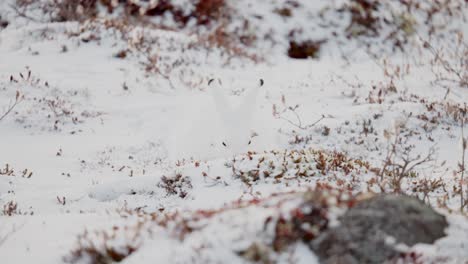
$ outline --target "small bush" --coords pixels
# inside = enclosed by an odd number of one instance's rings
[[[173,177],[171,177],[163,176],[159,185],[158,186],[165,189],[168,196],[169,195],[177,195],[182,198],[185,198],[188,194],[187,189],[193,188],[189,177],[184,177],[180,174],[177,174]]]
[[[63,0],[61,1],[55,1],[57,11],[57,15],[56,20],[59,21],[82,20],[85,18],[91,18],[97,16],[97,0],[79,0],[77,1]]]
[[[209,24],[213,21],[217,21],[222,16],[222,12],[223,8],[225,8],[226,5],[224,0],[199,0],[196,4],[194,13],[192,13],[192,16],[196,18],[198,22],[198,24],[205,25]]]
[[[77,248],[73,249],[68,256],[64,257],[64,262],[69,263],[82,263],[83,260],[90,264],[109,264],[117,262],[120,262],[137,250],[138,246],[131,244],[126,244],[122,246],[112,246],[112,239],[116,237],[117,233],[121,231],[118,227],[114,227],[111,232],[106,232],[104,231],[95,235],[99,237],[93,239],[100,240],[99,242],[93,242],[92,234],[86,231],[82,234],[78,236],[78,244]]]
[[[193,7],[193,12],[186,14],[182,8],[175,5],[169,0],[160,0],[155,3],[149,3],[127,0],[114,1],[108,0],[54,0],[49,2],[43,3],[40,6],[45,13],[51,14],[52,20],[61,22],[66,21],[82,21],[95,18],[99,15],[98,11],[100,6],[104,6],[109,14],[121,11],[124,16],[135,18],[138,20],[145,17],[150,17],[165,16],[168,12],[172,17],[180,26],[184,27],[190,19],[195,18],[198,25],[208,25],[215,21],[219,20],[225,12],[223,12],[226,5],[224,0],[194,0],[190,2]],[[17,5],[21,7],[36,5],[38,2],[25,0],[17,0]]]
[[[280,216],[275,224],[274,233],[274,238],[272,244],[273,249],[278,252],[283,250],[293,243],[300,241],[308,242],[316,238],[318,235],[329,227],[330,217],[330,208],[338,206],[348,208],[354,205],[356,198],[346,192],[342,192],[325,186],[314,191],[305,192],[303,198],[303,202],[297,207],[291,210],[288,216]]]
[[[310,41],[298,42],[294,41],[290,41],[289,45],[288,54],[289,57],[296,59],[318,58],[321,46],[324,42],[325,41],[316,41],[308,40]]]

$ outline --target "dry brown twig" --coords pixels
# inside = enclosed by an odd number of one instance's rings
[[[15,227],[11,228],[12,229],[1,236],[0,237],[0,246],[1,246],[5,243],[8,238],[16,232],[18,231],[18,228],[14,226]],[[18,227],[21,228],[25,225],[23,224]]]
[[[296,110],[300,107],[297,103],[295,106],[289,106],[286,104],[286,100],[284,95],[282,95],[281,99],[282,107],[284,107],[280,110],[278,110],[277,104],[273,104],[273,116],[276,118],[281,119],[298,128],[302,130],[306,130],[311,128],[317,124],[325,118],[325,115],[321,114],[323,115],[316,121],[312,123],[307,125],[303,124],[302,120]],[[295,118],[295,121],[292,120],[284,116],[288,112],[293,114]]]
[[[11,113],[11,112],[24,98],[24,96],[18,91],[17,91],[15,96],[15,100],[11,103],[9,105],[7,108],[7,109],[0,117],[0,121],[2,121],[7,115]]]
[[[468,44],[465,40],[462,32],[457,32],[455,38],[454,47],[447,47],[445,46],[438,49],[435,47],[428,41],[423,40],[423,46],[433,57],[430,62],[435,78],[434,83],[448,90],[444,99],[445,99],[451,90],[450,84],[454,84],[462,88],[468,88]]]
[[[386,157],[383,162],[382,168],[377,170],[377,174],[379,182],[378,185],[382,192],[387,191],[386,187],[390,187],[395,193],[403,193],[402,186],[403,180],[414,177],[416,175],[415,170],[422,165],[430,162],[434,160],[433,157],[435,153],[435,148],[432,146],[424,156],[418,155],[413,155],[413,151],[415,146],[408,143],[408,138],[402,135],[400,125],[395,125],[394,137],[393,141],[389,141],[389,144]],[[390,139],[390,135],[386,137]]]
[[[466,168],[465,165],[465,155],[467,147],[467,141],[465,137],[464,136],[464,119],[461,119],[461,142],[462,152],[461,161],[458,163],[459,171],[461,175],[459,186],[460,190],[460,211],[463,213],[465,207],[468,206],[468,186],[467,189],[466,198],[465,195],[463,186],[464,184],[465,178],[464,176]]]
[[[18,2],[14,5],[15,4],[9,4],[10,8],[15,12],[18,17],[21,17],[34,22],[41,22],[35,18],[30,16],[25,13],[27,13],[26,6],[25,4],[21,3],[23,1],[16,1]],[[25,2],[27,2],[26,0]]]

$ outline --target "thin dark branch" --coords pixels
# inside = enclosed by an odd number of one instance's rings
[[[8,232],[1,237],[0,238],[0,246],[4,244],[7,239],[13,234],[18,231],[18,229],[22,228],[24,225],[24,223],[20,225],[19,228],[16,228],[14,227]]]
[[[16,93],[15,100],[12,104],[11,102],[10,104],[5,112],[0,117],[0,121],[2,121],[17,105],[22,101],[23,97],[19,92],[18,90]]]
[[[464,181],[465,163],[465,153],[467,145],[466,140],[464,137],[464,118],[461,119],[461,124],[462,150],[462,159],[460,165],[461,172],[460,187],[460,196],[461,201],[460,206],[460,211],[462,212],[464,211],[465,203],[466,203],[465,200],[463,186]]]
[[[36,22],[42,22],[38,20],[25,14],[25,11],[23,10],[19,10],[19,9],[16,5],[10,4],[10,8],[12,8],[19,17],[22,17],[31,21]]]

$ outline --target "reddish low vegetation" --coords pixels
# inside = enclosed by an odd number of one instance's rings
[[[290,41],[289,45],[288,56],[292,58],[299,59],[314,58],[318,58],[321,46],[324,42],[325,41],[308,41],[302,42]]]
[[[281,251],[297,241],[301,241],[308,242],[314,239],[324,230],[328,228],[330,221],[330,213],[329,211],[331,207],[342,207],[349,208],[356,202],[355,198],[349,192],[339,192],[329,187],[319,188],[320,191],[313,191],[304,193],[304,201],[297,207],[291,210],[288,215],[280,215],[274,224],[274,238],[272,244],[272,248],[276,251]],[[269,224],[272,219],[267,219],[265,224]]]
[[[122,217],[136,220],[136,224],[122,227],[115,226],[106,231],[92,232],[86,231],[78,237],[77,246],[63,259],[69,263],[78,263],[84,259],[92,264],[119,262],[134,253],[144,242],[147,237],[151,237],[161,228],[165,230],[175,238],[181,241],[185,239],[196,231],[200,232],[208,226],[206,221],[217,221],[217,217],[227,213],[231,213],[252,207],[268,208],[272,209],[273,214],[264,220],[264,232],[269,232],[269,226],[273,224],[273,240],[249,248],[244,251],[237,252],[240,256],[247,259],[266,258],[274,252],[281,252],[301,240],[307,242],[316,238],[322,231],[327,229],[332,215],[331,208],[349,208],[355,204],[357,198],[344,191],[325,186],[321,186],[316,190],[310,190],[303,192],[292,192],[275,194],[262,199],[253,199],[245,201],[237,201],[218,209],[206,210],[199,210],[187,213],[176,212],[172,213],[147,213],[137,210],[124,209],[119,212]],[[285,204],[291,202],[297,205],[286,213],[280,213]]]
[[[181,26],[185,26],[191,19],[195,19],[199,25],[208,25],[214,21],[219,20],[225,13],[226,5],[224,0],[194,0],[190,2],[193,7],[193,11],[187,14],[182,8],[172,3],[172,1],[166,0],[157,1],[151,4],[127,0],[116,1],[106,0],[81,0],[77,1],[69,0],[63,0],[61,1],[52,1],[42,6],[45,12],[53,14],[53,20],[61,22],[64,21],[82,21],[88,19],[92,19],[98,17],[98,8],[101,6],[105,7],[108,13],[114,13],[123,10],[123,14],[130,17],[141,19],[148,17],[156,17],[171,14],[174,20]],[[32,4],[34,1],[26,0],[17,0],[19,6],[26,6]]]

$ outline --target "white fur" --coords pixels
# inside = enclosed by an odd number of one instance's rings
[[[171,136],[171,142],[169,146],[170,157],[174,160],[188,159],[193,158],[198,160],[202,160],[228,156],[246,152],[249,146],[251,135],[253,117],[256,111],[256,103],[260,85],[249,89],[237,107],[233,107],[229,99],[222,90],[222,86],[218,80],[213,80],[209,86],[209,94],[203,93],[194,93],[179,97],[177,107],[178,111],[177,126]]]
[[[250,89],[244,97],[242,102],[237,107],[233,107],[225,95],[221,90],[221,86],[219,81],[213,80],[209,88],[213,98],[214,103],[224,128],[225,140],[223,141],[226,145],[225,147],[233,154],[238,154],[246,151],[251,141],[252,123],[256,110],[256,103],[259,91],[260,85],[258,85]]]

